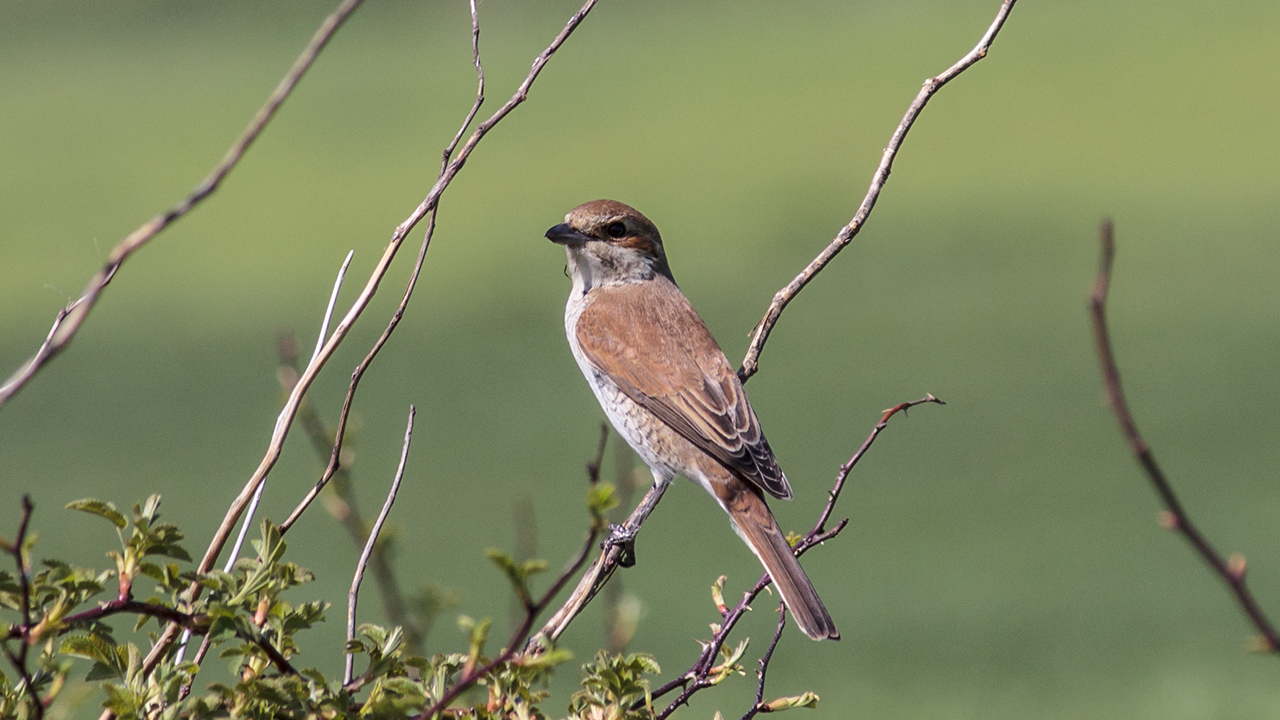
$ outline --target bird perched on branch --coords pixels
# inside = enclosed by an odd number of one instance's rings
[[[649,467],[657,484],[666,484],[681,474],[705,488],[729,515],[733,527],[765,567],[802,631],[809,637],[839,639],[839,633],[765,502],[764,493],[790,500],[792,491],[772,452],[737,375],[706,326],[674,282],[657,227],[636,209],[612,200],[596,200],[571,210],[563,223],[548,229],[545,237],[566,248],[572,284],[564,322],[572,352],[612,425]]]

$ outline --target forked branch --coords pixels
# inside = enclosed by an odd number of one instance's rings
[[[389,242],[361,292],[319,352],[302,372],[282,410],[263,458],[227,511],[196,570],[203,574],[211,569],[228,538],[234,525],[279,458],[283,444],[305,393],[370,302],[403,242],[418,222],[429,215],[428,231],[420,249],[418,263],[400,305],[386,329],[354,374],[339,422],[339,443],[356,384],[396,326],[403,313],[434,229],[435,211],[442,193],[447,189],[479,142],[493,127],[527,99],[530,87],[548,61],[586,17],[598,0],[587,0],[549,45],[536,58],[530,71],[509,100],[476,128],[454,158],[446,164],[438,179],[424,199],[394,231]],[[144,662],[144,670],[149,673],[169,649],[177,635],[177,626],[170,625],[155,644]],[[194,598],[201,590],[194,582],[188,591]],[[473,39],[478,36],[473,22]],[[473,117],[474,107],[467,117]]]
[[[426,711],[415,717],[419,720],[434,718],[456,698],[498,667],[511,661],[520,653],[526,651],[535,622],[569,581],[587,561],[600,533],[600,527],[593,521],[582,546],[544,593],[535,601],[528,597],[523,607],[524,615],[521,623],[497,657],[482,665],[476,664],[463,673]],[[598,480],[598,469],[602,459],[606,435],[602,432],[602,438],[594,460],[587,465],[589,481],[594,485]]]
[[[711,676],[714,662],[729,635],[755,599],[772,581],[766,572],[733,609],[722,608],[723,619],[717,631],[709,642],[705,643],[697,661],[686,671],[653,692],[651,697],[658,698],[680,687],[682,692],[655,718],[662,720],[686,703],[696,693],[712,685]],[[814,528],[792,547],[797,558],[811,548],[833,538],[841,532],[848,523],[848,519],[841,520],[829,530],[825,527],[832,514],[851,472],[885,428],[892,417],[901,412],[905,415],[910,408],[927,403],[942,405],[946,403],[928,393],[924,398],[900,404],[886,410],[858,450],[839,468],[827,501]]]
[[[874,207],[891,171],[893,162],[908,132],[932,96],[945,85],[984,57],[1003,25],[1016,0],[1003,0],[997,15],[977,45],[966,55],[940,75],[927,79],[895,130],[876,170],[864,199],[850,222],[839,231],[834,239],[789,283],[775,294],[764,316],[754,329],[751,342],[738,374],[744,383],[757,372],[759,357],[770,334],[784,309],[813,278],[820,272],[849,244],[862,228]]]

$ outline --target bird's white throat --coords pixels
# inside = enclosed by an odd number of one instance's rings
[[[593,242],[588,244],[566,246],[569,273],[573,283],[572,296],[579,297],[596,287],[634,283],[653,279],[656,273],[649,257],[630,249],[602,242]]]

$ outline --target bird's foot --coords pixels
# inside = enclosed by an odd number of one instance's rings
[[[620,567],[629,568],[636,564],[635,545],[636,531],[629,529],[623,525],[609,524],[610,535],[601,544],[602,549],[606,549],[611,546],[618,546],[621,550],[619,561]]]

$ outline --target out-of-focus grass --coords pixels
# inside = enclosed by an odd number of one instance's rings
[[[771,692],[819,691],[819,717],[1276,717],[1276,663],[1242,652],[1249,629],[1198,560],[1152,521],[1156,506],[1101,404],[1085,312],[1099,216],[1114,215],[1120,247],[1111,312],[1120,363],[1140,423],[1191,509],[1223,549],[1244,551],[1263,602],[1280,612],[1280,563],[1276,556],[1277,358],[1280,354],[1277,98],[1258,82],[1279,59],[1280,10],[1270,3],[1025,3],[1017,7],[990,56],[936,97],[910,136],[886,192],[860,239],[787,310],[748,389],[799,498],[775,508],[787,528],[810,524],[836,465],[849,455],[883,408],[930,391],[950,402],[897,420],[860,469],[844,501],[850,529],[804,561],[843,631],[841,644],[783,640],[770,677]],[[635,204],[662,228],[677,278],[735,361],[770,297],[849,219],[893,127],[921,82],[969,50],[991,18],[995,2],[632,4],[605,0],[543,73],[528,102],[487,138],[443,201],[438,234],[410,313],[360,389],[355,473],[368,506],[379,502],[395,465],[407,402],[420,407],[414,454],[395,514],[406,584],[428,579],[461,590],[468,614],[505,614],[504,582],[484,565],[483,548],[511,545],[509,497],[530,492],[540,523],[541,551],[556,567],[581,537],[583,472],[601,417],[561,337],[562,257],[540,234],[577,202],[610,196]],[[113,538],[105,526],[58,509],[87,494],[129,503],[157,490],[197,551],[263,452],[278,403],[272,344],[277,327],[295,327],[308,347],[341,256],[355,247],[348,301],[394,227],[422,197],[474,91],[464,3],[373,3],[353,17],[222,191],[128,263],[70,349],[0,413],[0,502],[33,493],[43,552],[90,564]],[[38,346],[57,307],[76,294],[118,238],[184,194],[216,162],[328,9],[323,2],[278,3],[8,3],[0,11],[0,371],[7,373]],[[722,572],[740,587],[760,572],[708,498],[687,483],[675,488],[640,539],[640,565],[621,577],[649,608],[633,649],[657,652],[668,672],[678,671],[713,617],[706,586]],[[490,109],[503,100],[574,7],[491,1],[481,5]],[[290,536],[296,559],[319,574],[314,592],[338,601],[357,555],[317,512]],[[381,329],[407,272],[408,252],[311,396],[332,418],[352,367]],[[318,473],[309,449],[295,436],[271,480],[266,513],[279,520]],[[337,668],[341,623],[330,623],[299,661]],[[699,696],[688,716],[741,712],[748,698],[743,689]],[[598,615],[589,613],[565,640],[583,658],[598,645]],[[761,602],[747,630],[762,642],[772,616]],[[458,637],[445,620],[433,650]]]

